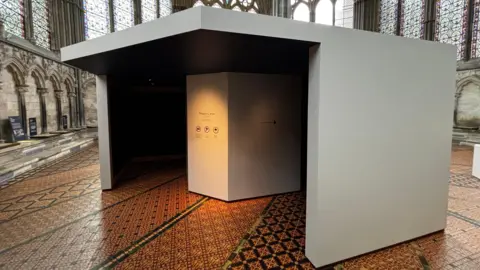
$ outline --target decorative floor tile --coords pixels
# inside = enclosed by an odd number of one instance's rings
[[[177,223],[169,230],[117,265],[117,269],[175,269],[180,265],[187,265],[187,269],[219,269],[242,237],[252,225],[271,200],[271,197],[229,203],[211,199],[189,215]],[[160,253],[163,256],[155,256]]]
[[[112,266],[121,269],[217,269],[222,266],[233,269],[315,269],[305,255],[305,195],[301,192],[229,203],[219,201],[188,192],[187,179],[178,176],[185,173],[183,160],[174,160],[166,162],[151,161],[131,164],[124,172],[119,186],[115,190],[101,192],[99,180],[98,148],[94,146],[67,157],[55,163],[37,168],[31,172],[19,176],[16,182],[0,190],[0,269],[90,269],[94,267]],[[465,147],[453,147],[452,158],[447,227],[444,231],[338,263],[328,269],[445,269],[480,270],[480,180],[471,176],[472,150]]]

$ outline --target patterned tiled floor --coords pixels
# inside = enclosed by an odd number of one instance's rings
[[[188,192],[183,159],[177,159],[134,163],[123,172],[121,184],[112,191],[100,192],[99,181],[98,148],[94,146],[53,164],[41,167],[18,178],[16,182],[0,190],[0,269],[217,269],[221,268],[240,269],[314,269],[304,254],[305,236],[305,195],[301,192],[229,203],[208,198]],[[455,147],[452,152],[451,178],[447,227],[445,231],[335,264],[329,269],[457,269],[480,270],[480,180],[471,177],[472,148]]]
[[[374,269],[382,270],[413,269],[453,269],[480,270],[480,180],[471,176],[472,153],[471,148],[461,147],[455,147],[452,152],[451,179],[449,198],[449,215],[447,219],[447,227],[445,231],[355,258],[327,267],[327,269],[353,269],[357,270]],[[235,251],[231,255],[224,266],[230,269],[313,269],[313,265],[305,257],[304,253],[305,231],[305,197],[302,192],[276,196],[272,204]]]

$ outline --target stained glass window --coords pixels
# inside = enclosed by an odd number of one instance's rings
[[[468,12],[468,0],[438,0],[436,8],[436,23],[435,40],[446,43],[452,44],[457,46],[457,59],[461,59],[464,57],[466,41],[465,43]]]
[[[214,8],[223,8],[217,3],[216,3],[211,6]]]
[[[335,6],[335,25],[337,26],[349,28],[353,28],[353,11],[354,1],[352,0],[337,0]]]
[[[24,11],[23,0],[10,0],[6,1],[2,0],[0,3],[0,18],[4,20],[4,25],[6,32],[10,33],[19,37],[25,37],[24,28]]]
[[[113,0],[114,26],[115,31],[119,31],[130,27],[134,25],[133,1],[134,0]]]
[[[425,0],[402,0],[400,19],[400,35],[403,36],[413,38],[423,38],[424,26],[424,20]]]
[[[85,20],[86,40],[91,39],[102,36],[110,32],[109,8],[108,4],[108,0],[84,0],[85,16]]]
[[[50,50],[50,39],[49,22],[48,17],[49,19],[49,11],[47,5],[47,0],[32,0],[32,5],[33,25],[33,29],[35,41],[37,45]]]
[[[238,7],[240,6],[234,6],[236,7],[232,8],[232,10],[237,11],[243,11]]]
[[[310,12],[308,7],[305,3],[301,3],[295,7],[293,14],[293,19],[295,20],[309,22],[310,20]]]
[[[143,0],[141,1],[142,9],[141,8],[142,16],[142,22],[146,22],[154,20],[156,17],[156,6],[157,0]]]
[[[170,0],[161,0],[159,1],[160,7],[160,17],[164,17],[169,15],[172,14],[172,1]]]
[[[397,13],[398,7],[398,0],[382,0],[380,4],[380,16],[379,29],[380,33],[389,34],[393,35],[396,33],[397,25],[398,11]],[[421,0],[417,0],[415,1],[419,1]]]
[[[331,1],[329,0],[320,0],[315,10],[315,22],[318,23],[328,25],[332,25],[333,23],[333,6]]]
[[[471,51],[471,58],[479,58],[480,56],[480,4],[480,0],[475,0],[474,3],[474,10],[472,35],[472,39],[471,46],[472,46]]]

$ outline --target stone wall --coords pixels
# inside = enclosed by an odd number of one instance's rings
[[[96,102],[95,79],[93,75],[83,71],[77,76],[75,69],[50,59],[42,57],[10,44],[0,41],[0,139],[11,141],[11,135],[8,131],[8,116],[25,116],[26,122],[29,118],[36,117],[38,133],[46,133],[62,129],[59,120],[61,115],[67,115],[69,119],[69,128],[85,126],[96,126],[96,105],[92,104]],[[79,93],[84,100],[85,108],[85,119],[80,119],[81,115],[79,105]],[[29,134],[28,125],[24,124],[27,128]]]
[[[480,67],[479,69],[475,69],[460,71],[457,72],[457,80],[455,100],[455,125],[459,127],[463,127],[476,128],[480,127]]]

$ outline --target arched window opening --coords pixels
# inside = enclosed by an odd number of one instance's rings
[[[315,22],[318,23],[328,25],[333,25],[333,6],[331,1],[329,0],[320,0],[315,10]]]

